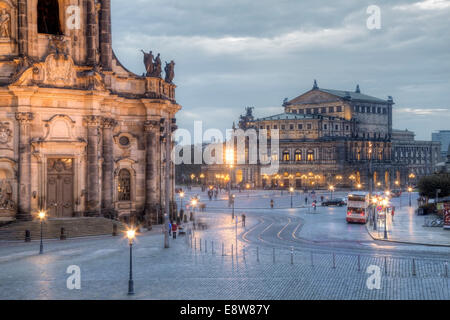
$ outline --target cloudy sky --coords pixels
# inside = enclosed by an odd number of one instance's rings
[[[175,82],[177,86],[177,102],[184,107],[178,115],[178,125],[191,130],[194,120],[203,120],[205,128],[228,129],[247,106],[255,106],[255,115],[259,117],[282,112],[281,104],[285,97],[291,99],[311,89],[315,78],[321,88],[353,90],[358,82],[363,93],[382,98],[392,95],[395,101],[394,128],[415,130],[418,139],[431,139],[432,130],[450,129],[450,0],[426,0],[406,1],[384,0],[334,0],[330,1],[304,0],[138,0],[129,1],[112,0],[113,47],[121,62],[132,71],[142,75],[144,71],[140,49],[159,51],[163,61],[175,60]],[[377,5],[381,10],[381,29],[368,30],[366,23],[370,15],[366,12],[369,5]]]

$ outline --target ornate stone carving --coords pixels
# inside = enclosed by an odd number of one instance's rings
[[[63,57],[67,59],[69,53],[68,50],[68,46],[67,42],[64,38],[64,36],[53,35],[49,41],[48,50],[48,54],[55,54],[58,58],[62,55]]]
[[[0,144],[5,144],[9,142],[11,140],[12,136],[12,132],[10,128],[9,122],[0,122]]]
[[[144,122],[144,130],[147,131],[151,131],[155,130],[155,129],[160,126],[158,126],[158,121],[154,120],[148,120]]]
[[[12,199],[12,187],[10,182],[6,180],[2,180],[0,183],[0,209],[14,210],[16,209],[16,205],[14,201]]]
[[[17,121],[18,121],[22,124],[26,124],[31,122],[34,118],[34,117],[33,113],[29,112],[16,112],[15,116]]]
[[[170,63],[167,63],[166,61],[165,72],[165,81],[169,83],[172,83],[173,80],[175,75],[174,72],[175,63],[172,59]]]
[[[97,127],[101,125],[102,123],[103,117],[95,115],[84,116],[84,122],[86,126],[93,126]]]
[[[65,58],[65,56],[56,54],[50,54],[46,59],[44,67],[45,72],[44,83],[60,87],[63,86],[71,86],[75,84],[76,78],[76,73],[73,62],[71,58]]]
[[[117,125],[117,121],[116,120],[112,118],[108,118],[104,117],[102,120],[102,124],[103,128],[105,128],[109,129],[115,127]]]
[[[3,8],[0,13],[0,38],[5,38],[9,39],[11,36],[11,18],[10,14],[7,10]]]

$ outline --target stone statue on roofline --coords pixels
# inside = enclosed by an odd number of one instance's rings
[[[174,73],[174,69],[175,63],[172,59],[170,63],[167,63],[166,61],[166,65],[164,69],[165,71],[165,81],[169,83],[172,83],[175,74]]]

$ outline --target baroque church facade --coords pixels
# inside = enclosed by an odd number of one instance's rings
[[[354,91],[345,91],[320,88],[315,80],[313,88],[290,101],[286,99],[283,104],[284,112],[279,114],[260,118],[253,117],[253,108],[247,108],[246,113],[240,117],[239,129],[267,130],[267,151],[258,151],[259,157],[257,164],[249,164],[248,149],[243,164],[236,164],[230,177],[228,168],[221,165],[205,165],[201,168],[206,174],[208,183],[213,184],[227,183],[228,178],[235,184],[243,183],[260,188],[266,187],[306,189],[338,187],[384,190],[404,187],[415,184],[420,176],[433,173],[439,160],[439,143],[428,141],[415,141],[413,132],[393,129],[393,98],[381,99],[362,93],[358,84]],[[279,162],[278,172],[269,175],[263,173],[268,160]],[[271,150],[271,130],[279,131],[279,148]]]
[[[46,210],[50,218],[78,217],[82,216],[137,217],[155,221],[165,202],[167,189],[169,199],[173,199],[174,187],[173,179],[174,171],[173,166],[165,167],[165,144],[170,142],[161,135],[175,129],[175,114],[180,108],[175,99],[175,86],[172,82],[173,76],[162,79],[160,61],[151,69],[156,71],[139,76],[129,71],[119,62],[112,49],[110,0],[0,0],[0,222],[31,219],[40,210]],[[168,170],[170,187],[165,187],[165,170]]]

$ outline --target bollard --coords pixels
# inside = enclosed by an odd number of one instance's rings
[[[190,237],[190,247],[192,248],[193,247],[192,244],[192,234]]]
[[[358,271],[361,271],[360,259],[360,255],[358,255]]]
[[[194,238],[194,246],[195,252],[197,249],[196,242],[196,238]]]
[[[291,264],[295,263],[294,262],[294,250],[292,246],[291,248]]]
[[[416,272],[415,259],[413,259],[412,262],[412,275],[415,276],[416,276]]]
[[[224,244],[222,241],[222,256],[226,255],[224,253]]]
[[[205,240],[205,253],[207,253],[207,240]]]
[[[25,242],[31,242],[31,234],[30,230],[25,230]]]
[[[233,259],[234,252],[234,248],[232,243],[231,246],[231,255]]]
[[[276,263],[275,252],[275,248],[273,248],[273,263],[275,264]]]
[[[445,277],[448,278],[448,263],[446,260],[445,265]]]
[[[259,263],[260,262],[259,259],[259,247],[255,248],[257,249],[256,253],[257,257],[257,262]]]
[[[200,253],[202,250],[202,240],[200,237],[199,245]]]
[[[65,230],[66,229],[62,227],[60,230],[60,240],[66,240]]]
[[[117,224],[113,224],[113,227],[112,236],[117,236]]]
[[[336,268],[335,257],[335,253],[333,253],[333,267],[331,268],[335,269]]]
[[[311,261],[311,266],[314,267],[313,254],[312,250],[310,253]]]
[[[384,260],[384,265],[385,273],[387,276],[387,258],[385,255]]]

